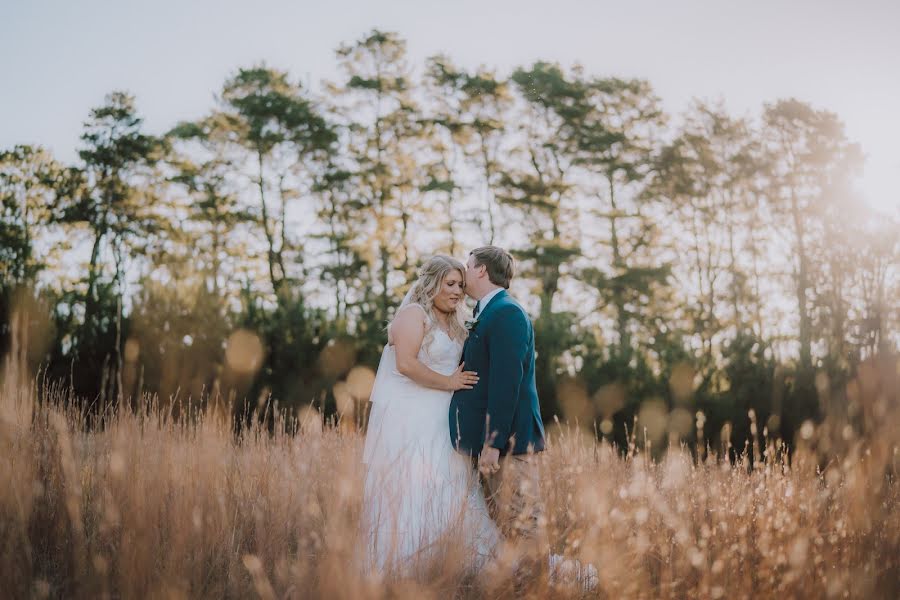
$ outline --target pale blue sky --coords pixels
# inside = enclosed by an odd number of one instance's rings
[[[421,64],[426,56],[443,51],[464,66],[490,65],[505,70],[540,59],[583,64],[591,73],[648,78],[671,113],[683,110],[693,97],[723,98],[733,114],[757,113],[764,102],[791,95],[840,114],[850,135],[870,156],[861,188],[873,204],[891,211],[900,209],[900,193],[895,186],[900,169],[900,2],[889,0],[746,0],[511,1],[505,0],[286,1],[98,0],[0,0],[0,149],[18,143],[44,144],[63,160],[74,160],[82,121],[111,89],[126,89],[135,94],[150,131],[161,132],[180,120],[199,117],[213,105],[213,95],[236,68],[264,61],[312,84],[335,75],[334,48],[376,27],[397,31],[409,41],[410,63]]]

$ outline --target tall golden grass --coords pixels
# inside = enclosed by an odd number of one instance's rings
[[[551,550],[597,565],[600,585],[593,591],[549,583],[546,573],[536,573],[524,588],[510,580],[467,575],[450,559],[415,580],[366,579],[355,566],[361,546],[359,526],[363,470],[359,460],[363,435],[353,427],[324,423],[319,414],[307,411],[299,424],[278,416],[274,433],[253,426],[236,439],[228,411],[192,409],[186,401],[177,420],[161,403],[145,399],[139,411],[111,410],[102,427],[85,428],[85,414],[64,389],[20,380],[8,369],[0,393],[0,596],[11,598],[225,598],[534,597],[687,598],[900,598],[900,489],[896,479],[900,462],[900,413],[896,397],[897,364],[868,370],[871,381],[857,381],[859,393],[871,395],[858,429],[825,425],[805,428],[789,461],[778,442],[764,439],[733,465],[714,451],[695,456],[676,443],[656,462],[641,447],[639,435],[625,454],[574,428],[556,427],[540,460]],[[837,430],[842,453],[822,454],[822,438]]]

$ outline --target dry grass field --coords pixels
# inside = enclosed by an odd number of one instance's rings
[[[636,598],[900,598],[900,412],[897,405],[895,368],[865,370],[856,383],[863,412],[854,428],[836,421],[805,427],[790,460],[775,441],[760,440],[736,465],[721,460],[714,448],[697,458],[675,444],[661,459],[652,461],[638,439],[625,455],[573,428],[556,427],[541,463],[552,550],[597,565],[600,586],[591,592],[548,582],[547,573],[537,573],[523,590],[499,575],[475,577],[462,572],[452,559],[454,548],[416,580],[370,580],[358,573],[362,434],[354,427],[323,423],[317,414],[307,412],[297,434],[285,434],[292,426],[280,417],[274,434],[255,428],[236,441],[231,421],[213,406],[200,413],[185,402],[178,420],[162,405],[147,400],[140,411],[120,410],[107,413],[104,425],[86,433],[83,413],[68,407],[66,390],[45,388],[46,402],[36,403],[38,385],[6,376],[0,394],[0,596],[7,598],[377,598],[573,597]]]

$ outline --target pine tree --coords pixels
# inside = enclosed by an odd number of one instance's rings
[[[358,224],[367,226],[363,256],[374,276],[374,290],[367,289],[368,294],[376,294],[361,305],[360,321],[374,324],[373,335],[378,335],[395,301],[393,294],[398,285],[411,276],[414,265],[411,244],[411,219],[420,196],[421,178],[416,152],[421,139],[420,111],[412,96],[413,83],[405,60],[406,44],[397,34],[375,30],[353,43],[344,45],[336,51],[346,80],[340,85],[331,85],[329,89],[335,102],[332,111],[341,116],[347,133],[345,150],[348,161],[350,195],[364,209],[357,214]]]

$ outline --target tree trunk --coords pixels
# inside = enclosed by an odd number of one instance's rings
[[[496,234],[496,229],[494,219],[494,213],[493,190],[491,186],[491,167],[490,154],[488,149],[486,140],[483,134],[479,132],[479,137],[487,195],[487,207],[489,227],[489,245],[493,245]]]
[[[622,356],[630,354],[631,346],[630,336],[628,332],[628,320],[624,295],[619,278],[626,271],[617,231],[617,213],[618,209],[615,194],[615,187],[612,173],[606,174],[610,196],[610,227],[611,233],[610,240],[613,256],[614,277],[618,280],[614,285],[614,301],[617,313],[617,329],[619,336],[619,349]]]
[[[274,235],[270,227],[269,218],[265,196],[264,167],[264,159],[262,151],[257,148],[258,170],[258,185],[260,193],[262,223],[264,234],[266,238],[268,246],[267,259],[268,257],[268,268],[273,291],[277,298],[280,298],[280,292],[282,281],[276,274],[275,270],[277,261],[276,256]]]
[[[798,306],[799,322],[800,362],[801,369],[805,374],[810,375],[812,368],[811,346],[812,336],[811,318],[808,311],[806,294],[809,286],[809,267],[805,244],[805,228],[795,188],[792,184],[790,188],[791,202],[791,210],[797,245],[796,248],[797,252],[796,291]]]
[[[727,223],[727,229],[729,260],[729,267],[731,278],[731,300],[735,326],[738,332],[742,332],[744,328],[744,321],[740,307],[741,286],[740,284],[742,276],[738,269],[734,237],[734,224],[730,215],[726,215]],[[734,206],[730,202],[729,206]]]
[[[456,233],[454,227],[453,209],[452,209],[454,200],[453,193],[449,191],[447,201],[448,230],[450,238],[450,248],[449,248],[451,256],[456,256],[457,248]]]

